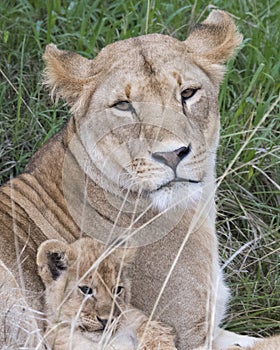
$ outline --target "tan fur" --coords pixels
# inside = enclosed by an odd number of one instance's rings
[[[0,191],[0,228],[1,236],[0,255],[4,264],[13,276],[31,310],[40,310],[43,286],[36,272],[35,256],[38,246],[47,239],[57,239],[72,242],[84,234],[92,235],[105,243],[124,234],[134,235],[128,243],[139,247],[133,270],[132,296],[137,307],[149,315],[152,311],[157,318],[174,326],[178,334],[179,350],[187,350],[211,341],[224,314],[227,294],[219,268],[215,221],[214,191],[215,187],[215,157],[219,134],[218,90],[225,69],[221,63],[231,57],[241,39],[230,16],[223,11],[213,11],[201,26],[197,26],[187,39],[182,42],[166,35],[152,34],[114,43],[103,49],[95,59],[88,60],[75,53],[60,50],[52,44],[47,47],[44,56],[46,62],[45,83],[50,89],[52,96],[61,97],[71,106],[73,115],[65,127],[34,155],[23,174],[4,185]],[[13,314],[26,325],[15,339],[19,347],[26,344],[26,331],[33,335],[33,323],[28,327],[26,311]],[[169,153],[173,165],[180,159],[176,171],[152,155]],[[132,106],[128,112],[115,107],[120,101],[130,102]],[[185,90],[192,90],[196,93],[182,104],[182,95]],[[5,300],[1,298],[2,324],[7,311]],[[1,274],[0,284],[5,294],[5,274]],[[175,154],[182,148],[188,151],[181,157]],[[13,324],[8,322],[5,326],[8,333]],[[180,181],[174,181],[175,174]]]
[[[207,346],[203,346],[195,349],[193,350],[279,350],[280,348],[280,336],[277,336],[273,337],[261,339],[257,338],[256,337],[253,341],[254,344],[250,346],[241,346],[237,345],[239,341],[238,342],[238,337],[236,337],[236,345],[230,346],[231,347],[221,348],[222,347],[214,345],[213,343],[211,347]],[[240,340],[243,338],[239,339]]]
[[[166,350],[176,350],[174,343],[174,336],[170,328],[156,321],[148,322],[148,318],[141,312],[131,307],[129,303],[130,299],[130,284],[127,276],[126,265],[133,258],[133,251],[130,249],[107,247],[90,238],[83,238],[70,245],[57,240],[47,240],[38,248],[37,261],[39,273],[46,287],[45,298],[47,322],[46,338],[51,349],[55,350],[76,349],[91,350],[98,349],[102,342],[102,349],[131,349],[155,350],[159,349]],[[82,295],[80,288],[85,287],[92,288],[93,295],[88,296]],[[123,287],[121,292],[118,296],[113,290],[119,286]],[[104,331],[100,320],[107,320],[107,326]]]
[[[253,346],[247,347],[234,346],[229,348],[228,350],[279,350],[280,348],[280,336],[276,336],[274,337],[262,339],[257,341]]]

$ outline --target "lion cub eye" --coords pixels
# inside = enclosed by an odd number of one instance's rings
[[[93,293],[93,289],[87,286],[79,286],[79,289],[82,294],[86,296],[92,296],[94,292]]]
[[[118,287],[114,287],[112,290],[112,293],[115,295],[120,296],[123,292],[125,288],[122,286],[116,286]]]
[[[198,89],[196,88],[187,88],[189,89],[184,89],[186,90],[182,91],[181,96],[183,102],[188,99],[195,95],[195,93],[196,93]]]
[[[126,101],[120,101],[116,103],[111,107],[113,107],[121,111],[133,111],[134,109],[131,104],[130,102]]]

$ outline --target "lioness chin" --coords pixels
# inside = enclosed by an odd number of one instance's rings
[[[1,305],[2,345],[11,344],[16,348],[36,346],[41,339],[40,319],[42,284],[36,270],[36,249],[46,239],[57,239],[72,242],[85,233],[105,243],[121,236],[131,245],[139,247],[133,270],[132,295],[133,301],[138,308],[174,326],[178,335],[178,349],[183,350],[191,349],[205,344],[210,347],[223,317],[228,296],[219,267],[217,241],[215,230],[215,159],[219,136],[218,91],[225,70],[223,63],[232,56],[242,39],[231,17],[223,11],[212,11],[204,22],[196,26],[184,42],[165,35],[151,34],[114,43],[104,48],[92,61],[72,52],[59,50],[54,44],[47,47],[44,56],[46,62],[45,81],[53,96],[61,97],[71,106],[72,116],[66,126],[34,155],[23,174],[4,185],[0,190],[1,274]],[[237,342],[226,342],[228,335],[219,330],[219,339],[229,346]]]

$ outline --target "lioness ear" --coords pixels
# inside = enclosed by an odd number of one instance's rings
[[[43,242],[38,249],[37,256],[37,261],[38,271],[41,278],[45,285],[53,280],[57,280],[62,273],[68,268],[68,257],[69,245],[61,241],[57,240],[48,240]]]
[[[43,57],[46,63],[46,67],[44,73],[44,79],[43,83],[49,87],[51,92],[51,96],[61,97],[69,104],[74,107],[85,93],[83,88],[91,81],[92,81],[91,72],[92,61],[85,58],[76,53],[69,51],[60,50],[53,44],[48,44]],[[79,105],[83,105],[80,101]]]
[[[223,11],[217,10],[213,10],[210,14],[201,24],[197,24],[185,42],[187,46],[188,52],[192,53],[213,63],[222,63],[233,55],[236,48],[242,41],[242,35],[238,32],[237,28],[229,14]]]

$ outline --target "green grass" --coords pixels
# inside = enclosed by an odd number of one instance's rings
[[[213,0],[212,5],[232,13],[244,37],[242,48],[228,66],[228,72],[221,87],[220,104],[222,119],[221,144],[218,153],[218,175],[221,180],[217,197],[218,207],[218,229],[220,237],[220,250],[233,296],[226,323],[229,329],[245,333],[257,333],[265,335],[279,331],[280,321],[280,232],[280,193],[279,188],[280,160],[280,118],[279,103],[273,109],[269,109],[279,96],[280,76],[279,44],[280,40],[280,0],[241,0],[231,1]],[[21,172],[29,158],[43,143],[60,129],[68,116],[67,107],[61,103],[55,107],[49,99],[48,94],[40,85],[43,66],[42,54],[47,43],[53,42],[61,48],[80,52],[87,57],[94,57],[106,44],[132,36],[154,32],[169,34],[181,39],[185,38],[192,24],[206,17],[209,12],[208,2],[200,0],[194,1],[175,0],[171,1],[140,1],[130,0],[106,1],[21,0],[0,2],[0,77],[0,183]]]

